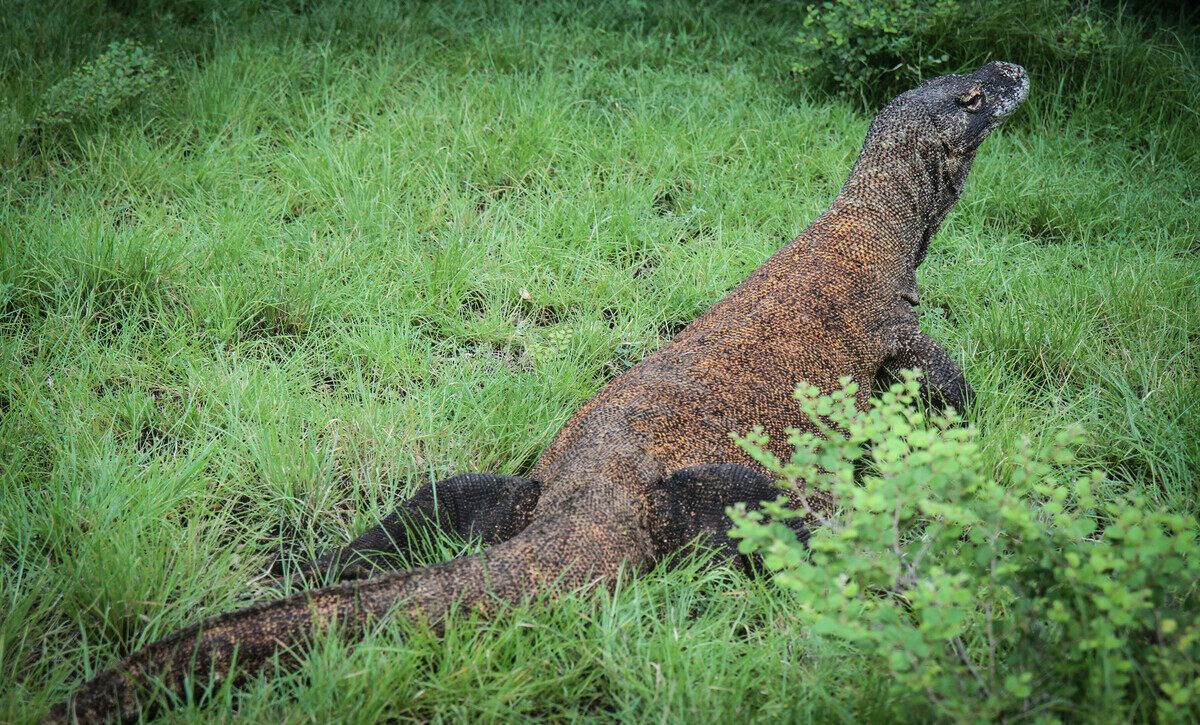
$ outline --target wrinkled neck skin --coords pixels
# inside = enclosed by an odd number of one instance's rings
[[[829,212],[860,223],[872,233],[862,235],[863,242],[870,241],[873,255],[885,255],[890,259],[878,259],[884,268],[904,270],[908,278],[905,285],[915,293],[915,272],[926,256],[930,239],[958,200],[975,154],[975,147],[964,153],[956,153],[940,140],[932,128],[909,127],[886,135],[870,133],[850,176]]]

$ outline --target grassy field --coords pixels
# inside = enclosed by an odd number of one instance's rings
[[[809,89],[789,71],[798,20],[793,6],[482,4],[289,3],[263,7],[175,2],[173,12],[126,12],[137,3],[72,4],[50,13],[35,3],[6,2],[0,34],[0,592],[0,722],[34,719],[80,681],[124,654],[198,618],[281,594],[264,580],[264,565],[278,549],[308,553],[348,541],[420,484],[466,470],[523,473],[579,404],[721,297],[831,202],[855,158],[871,113]],[[1080,466],[1104,468],[1112,491],[1138,489],[1170,509],[1196,513],[1200,446],[1200,257],[1196,109],[1177,108],[1129,121],[1103,107],[1103,76],[1070,98],[1052,77],[1035,77],[1029,106],[984,145],[964,197],[941,231],[921,272],[925,328],[949,347],[975,388],[987,462],[1000,470],[1026,436],[1039,445],[1069,423],[1087,429]],[[655,571],[610,593],[527,608],[496,623],[454,620],[443,638],[390,622],[356,649],[325,637],[302,673],[254,681],[176,711],[193,720],[293,721],[542,717],[559,720],[921,719],[933,714],[923,699],[890,690],[887,674],[796,625],[786,593],[726,570]],[[138,106],[96,123],[31,132],[45,90],[123,37],[153,48],[169,77]],[[446,540],[428,552],[432,561],[471,547]]]

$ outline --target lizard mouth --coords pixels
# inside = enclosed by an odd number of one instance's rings
[[[905,300],[914,308],[920,304],[920,294],[914,291],[915,292],[905,292],[900,295],[901,299]]]

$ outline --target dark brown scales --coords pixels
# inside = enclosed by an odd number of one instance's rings
[[[863,404],[877,375],[915,366],[924,367],[927,396],[962,409],[972,396],[968,384],[944,350],[917,329],[915,275],[930,239],[959,196],[979,143],[1024,101],[1029,83],[1021,67],[996,61],[968,75],[937,78],[894,99],[874,120],[851,176],[829,209],[739,286],[666,345],[600,391],[573,416],[542,455],[528,479],[464,475],[422,490],[394,515],[345,550],[316,563],[318,568],[349,571],[359,578],[212,618],[146,647],[89,682],[47,715],[51,722],[137,718],[155,680],[180,693],[186,675],[203,684],[264,670],[282,650],[301,651],[314,631],[336,623],[354,637],[374,618],[402,615],[438,620],[453,603],[486,611],[546,591],[571,590],[611,580],[621,565],[641,570],[698,535],[721,547],[727,525],[725,505],[771,497],[771,483],[731,441],[729,433],[763,425],[781,455],[785,428],[807,426],[789,395],[802,380],[830,392],[844,376],[859,383]],[[410,533],[432,525],[480,535],[492,546],[482,553],[422,569],[376,573],[393,556],[403,563]]]

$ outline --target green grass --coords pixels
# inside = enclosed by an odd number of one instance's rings
[[[787,6],[598,5],[313,3],[171,4],[171,17],[144,7],[127,16],[102,3],[60,7],[4,2],[0,64],[0,563],[0,721],[29,721],[99,668],[182,625],[280,592],[263,582],[263,564],[280,548],[310,553],[345,541],[383,516],[416,485],[462,471],[522,473],[581,402],[712,304],[819,213],[836,194],[860,146],[870,113],[806,89],[789,71],[799,13]],[[965,196],[940,233],[921,272],[926,328],[948,346],[976,388],[987,461],[1001,472],[1025,436],[1039,445],[1073,422],[1089,431],[1081,465],[1105,468],[1113,491],[1136,488],[1171,509],[1196,513],[1200,450],[1200,245],[1196,220],[1198,139],[1184,109],[1114,118],[1097,99],[1129,93],[1120,74],[1091,73],[1083,98],[1055,96],[1056,78],[1034,76],[1031,106],[983,147]],[[325,637],[302,673],[256,681],[179,712],[187,720],[223,719],[232,705],[244,721],[512,718],[660,720],[924,718],[929,703],[891,690],[885,674],[794,624],[786,592],[729,573],[692,567],[648,574],[610,594],[529,607],[493,624],[455,619],[443,639],[391,622],[355,650]],[[43,92],[113,40],[132,37],[155,48],[171,79],[144,103],[111,119],[38,134],[29,130]],[[430,559],[455,554],[463,545],[443,541]],[[1189,38],[1177,50],[1196,67]]]

